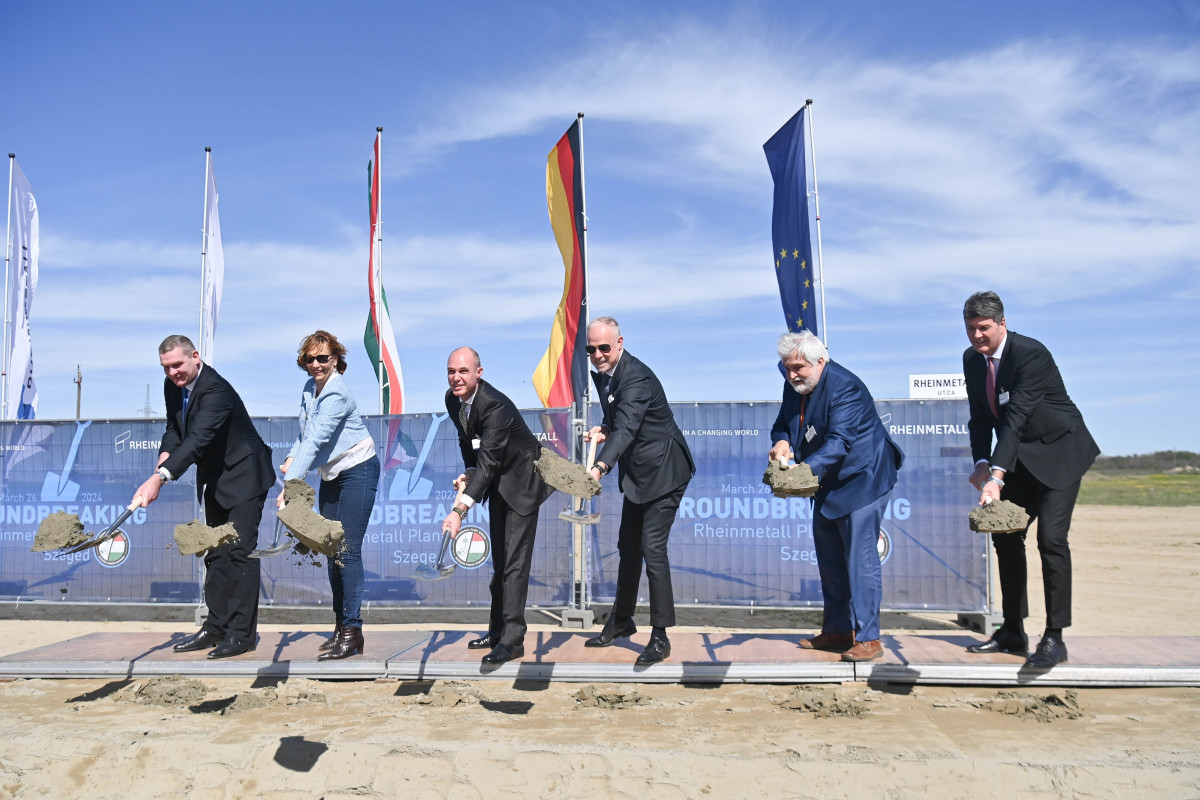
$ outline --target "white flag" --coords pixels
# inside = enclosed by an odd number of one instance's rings
[[[213,364],[214,338],[223,290],[224,261],[218,210],[218,195],[211,154],[207,156],[205,226],[203,248],[204,254],[202,300],[202,324],[200,348],[201,357],[206,363]]]
[[[9,304],[5,315],[10,324],[7,395],[4,399],[4,419],[34,419],[39,398],[34,380],[29,317],[38,280],[39,220],[37,205],[31,187],[13,158],[11,175],[12,191],[9,199],[11,210],[10,222],[12,234],[9,267],[11,276]]]

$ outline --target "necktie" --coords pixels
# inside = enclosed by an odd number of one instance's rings
[[[190,392],[187,388],[182,388],[182,407],[181,416],[183,423],[183,427],[186,428],[186,415],[189,396]]]
[[[464,403],[460,405],[459,416],[460,425],[464,433],[466,433],[469,416],[469,404]]]
[[[995,417],[999,418],[999,411],[997,402],[995,357],[987,357],[987,374],[985,384],[985,391],[991,411]]]

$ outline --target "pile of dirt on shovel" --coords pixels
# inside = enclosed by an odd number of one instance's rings
[[[1007,533],[1024,531],[1029,523],[1029,516],[1022,507],[1007,500],[1001,500],[975,507],[969,514],[969,526],[972,531],[990,533]]]
[[[89,540],[89,535],[85,533],[84,528],[77,515],[59,511],[50,514],[42,521],[37,530],[31,552],[42,552],[78,546]]]
[[[197,520],[188,523],[176,526],[174,532],[174,540],[181,553],[185,555],[193,554],[199,557],[209,550],[236,540],[238,535],[232,523],[226,523],[217,527],[210,527]]]
[[[312,510],[316,497],[316,491],[304,481],[299,479],[291,479],[286,481],[284,488],[285,507],[278,512],[278,518],[307,549],[335,559],[345,548],[344,530],[340,522],[328,520]]]
[[[579,498],[588,499],[601,493],[601,485],[583,465],[572,462],[543,446],[539,457],[534,466],[546,484],[569,495]]]
[[[771,461],[763,475],[763,483],[771,488],[773,496],[781,498],[794,497],[809,497],[815,494],[819,487],[819,482],[807,464],[802,462],[790,468],[786,464],[782,466],[776,461]]]

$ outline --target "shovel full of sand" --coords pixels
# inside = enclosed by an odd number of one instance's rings
[[[136,495],[131,503],[113,523],[95,538],[65,552],[69,554],[93,548],[112,539],[120,533],[119,526],[125,522],[137,508],[142,507],[144,501],[141,495]]]
[[[599,520],[601,516],[598,512],[594,513],[584,512],[583,507],[589,497],[599,493],[599,484],[590,476],[590,471],[594,464],[597,442],[594,437],[590,443],[586,465],[583,469],[583,474],[586,478],[586,490],[590,491],[594,488],[589,484],[597,484],[591,494],[582,497],[577,490],[567,492],[576,496],[576,500],[571,507],[563,509],[558,515],[559,519],[578,525],[595,525]],[[547,480],[551,485],[563,490],[551,481]],[[572,467],[578,467],[570,462],[565,462]],[[536,463],[541,464],[541,459]],[[542,473],[545,480],[546,475]]]
[[[283,553],[292,546],[292,542],[284,536],[284,523],[277,518],[275,530],[274,540],[271,545],[265,548],[260,548],[253,551],[249,554],[249,558],[259,559],[271,557]]]

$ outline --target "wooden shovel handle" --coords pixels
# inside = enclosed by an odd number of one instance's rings
[[[597,444],[595,437],[590,440],[586,466],[589,471],[594,466]]]

